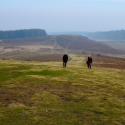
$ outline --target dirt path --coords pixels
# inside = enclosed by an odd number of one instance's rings
[[[76,40],[74,36],[73,37],[73,41],[68,44],[66,48],[68,51],[69,45],[71,45],[74,41],[75,43],[75,39]]]

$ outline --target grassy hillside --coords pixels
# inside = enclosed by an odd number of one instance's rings
[[[88,70],[85,63],[86,57],[84,56],[70,55],[72,60],[68,62],[67,68],[62,68],[62,62],[28,62],[24,61],[4,60],[0,60],[0,125],[124,125],[125,123],[125,75],[125,70],[123,69],[108,68],[100,67],[95,67],[96,62],[93,63],[93,68]]]

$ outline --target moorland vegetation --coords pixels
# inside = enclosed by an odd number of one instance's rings
[[[25,61],[21,60],[21,61],[11,59],[7,60],[0,60],[0,125],[124,125],[125,123],[125,83],[124,85],[125,77],[125,67],[118,67],[119,63],[119,59],[115,58],[102,58],[98,56],[93,57],[93,65],[92,69],[88,69],[85,62],[86,62],[87,55],[82,55],[70,54],[71,59],[68,63],[66,68],[62,68],[62,62],[57,60],[53,61]],[[125,60],[121,59],[122,63],[125,64]],[[112,63],[116,66],[110,67]],[[115,60],[111,62],[111,60]],[[107,68],[107,64],[109,64]]]

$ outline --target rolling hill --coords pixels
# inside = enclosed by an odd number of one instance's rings
[[[70,50],[74,51],[78,51],[90,53],[110,54],[125,54],[125,51],[123,50],[121,50],[115,49],[107,45],[97,41],[91,40],[86,37],[81,36],[77,35],[47,35],[49,36],[45,36],[39,37],[41,36],[35,37],[20,38],[12,39],[7,39],[1,40],[0,45],[0,50],[1,54],[5,54],[6,53],[11,54],[15,52],[17,53],[30,52],[49,52],[53,50],[55,51],[62,52]]]

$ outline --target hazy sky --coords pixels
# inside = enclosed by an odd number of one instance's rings
[[[0,30],[9,30],[24,29],[37,28],[44,29],[48,32],[52,32],[61,31],[59,32],[68,31],[99,31],[118,30],[125,29],[125,0],[0,0]]]

